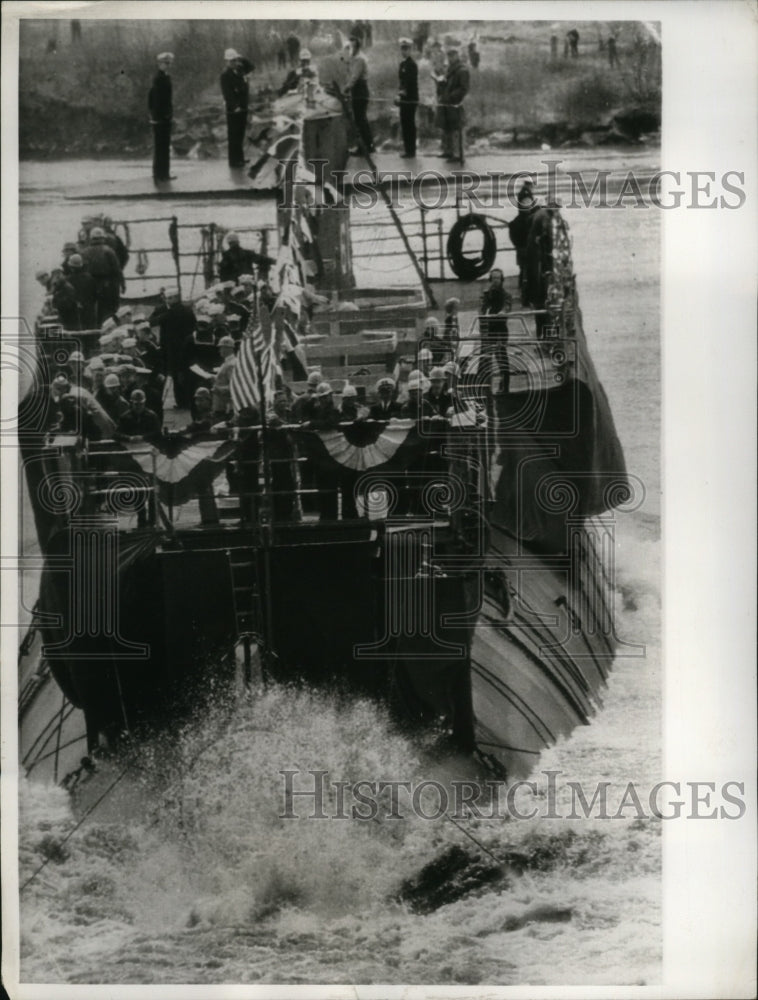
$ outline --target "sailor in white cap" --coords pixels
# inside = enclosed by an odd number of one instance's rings
[[[154,140],[153,176],[154,182],[163,182],[175,179],[170,173],[170,142],[173,114],[171,70],[174,59],[173,52],[161,52],[157,57],[158,69],[153,79],[148,98],[148,105]]]
[[[303,97],[309,98],[309,86],[311,96],[318,82],[318,72],[311,64],[311,52],[306,48],[302,48],[299,54],[299,65],[295,68],[291,69],[282,85],[277,92],[279,97],[300,91]]]
[[[219,340],[217,346],[221,360],[221,364],[215,375],[212,388],[213,417],[216,422],[226,419],[232,408],[232,402],[230,386],[231,378],[236,364],[235,347],[235,340],[230,336],[222,336]]]
[[[416,152],[416,123],[415,118],[419,100],[418,75],[418,67],[412,56],[412,43],[409,38],[405,37],[399,40],[401,59],[399,66],[399,86],[398,99],[400,118],[400,125],[404,148],[403,158],[415,158]]]
[[[384,376],[377,381],[376,388],[377,401],[369,408],[369,417],[374,420],[387,421],[400,415],[400,405],[396,399],[396,384],[394,379],[388,376]]]
[[[243,148],[247,119],[249,96],[249,88],[244,69],[244,60],[236,50],[229,48],[224,55],[226,65],[220,77],[220,85],[226,111],[228,147],[228,161],[230,168],[236,169],[244,167],[246,161]]]

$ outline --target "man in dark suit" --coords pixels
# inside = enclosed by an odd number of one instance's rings
[[[447,51],[448,67],[441,95],[441,103],[443,107],[443,150],[449,162],[463,162],[464,154],[464,140],[463,136],[464,122],[464,112],[463,101],[469,89],[469,71],[460,60],[460,49],[456,46],[450,46]]]
[[[220,77],[221,89],[226,108],[228,143],[228,160],[230,168],[242,168],[245,164],[244,150],[243,146],[246,128],[249,96],[249,88],[245,73],[246,69],[246,61],[233,49],[226,49],[225,54],[226,66]],[[247,73],[253,69],[252,65],[247,63]]]
[[[418,67],[411,54],[412,50],[412,41],[408,38],[400,38],[401,60],[399,67],[399,101],[401,130],[404,148],[403,158],[415,158],[416,152],[416,124],[415,117],[419,99],[418,82]]]
[[[170,141],[173,111],[172,100],[172,82],[170,76],[170,71],[174,58],[173,53],[165,52],[157,56],[158,68],[149,93],[148,103],[154,138],[153,177],[156,182],[171,180],[170,169]]]

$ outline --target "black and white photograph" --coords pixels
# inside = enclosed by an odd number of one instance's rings
[[[739,3],[469,3],[402,3],[8,3],[3,6],[2,608],[3,982],[11,997],[130,995],[182,996],[181,985],[207,988],[199,996],[383,996],[747,996],[755,995],[755,595],[756,5]]]

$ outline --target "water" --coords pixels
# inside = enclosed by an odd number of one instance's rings
[[[327,769],[333,781],[375,777],[416,781],[432,773],[417,751],[365,702],[340,705],[316,692],[273,689],[227,712],[223,705],[187,728],[178,746],[145,748],[138,772],[61,847],[74,822],[67,795],[52,786],[21,782],[21,881],[47,856],[54,858],[21,896],[22,980],[29,982],[200,983],[336,983],[545,984],[656,983],[661,976],[660,821],[636,819],[631,809],[623,820],[469,820],[467,827],[495,856],[516,849],[532,863],[524,875],[422,917],[392,900],[400,884],[447,844],[474,845],[444,819],[373,822],[282,820],[282,770]],[[557,769],[589,790],[595,781],[609,780],[616,802],[629,781],[648,788],[660,777],[660,550],[659,225],[657,212],[587,210],[567,212],[575,242],[575,262],[588,342],[613,410],[630,471],[646,484],[643,507],[617,519],[617,626],[622,639],[645,644],[645,656],[618,658],[598,717],[539,759],[537,796],[525,789],[521,801],[544,802],[542,770]],[[30,166],[21,205],[21,306],[33,315],[39,297],[32,273],[73,233],[87,206],[61,202],[55,189],[65,181],[72,164]],[[139,165],[85,164],[93,176],[130,175]],[[203,207],[209,219],[234,220],[234,206],[217,203]],[[144,217],[146,205],[110,205],[113,217]],[[265,208],[253,206],[249,213],[258,223]]]

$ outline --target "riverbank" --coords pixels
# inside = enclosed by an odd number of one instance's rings
[[[85,22],[76,43],[57,25],[58,37],[50,37],[50,22],[23,23],[19,72],[19,152],[22,160],[147,157],[152,154],[152,136],[147,113],[147,94],[155,68],[155,52],[170,48],[176,56],[172,74],[174,97],[173,157],[205,160],[226,157],[226,121],[218,83],[222,50],[245,31],[234,44],[256,64],[250,77],[252,122],[248,131],[254,134],[256,118],[265,120],[289,67],[280,65],[267,33],[285,30],[279,21],[252,22],[225,28],[226,22],[136,22],[127,29],[112,23]],[[621,147],[657,142],[660,126],[660,43],[642,22],[583,22],[577,57],[565,58],[560,51],[569,22],[460,22],[429,22],[429,41],[422,56],[416,53],[419,70],[418,137],[422,153],[439,144],[439,131],[435,123],[435,89],[429,45],[432,39],[458,38],[469,63],[470,89],[464,103],[470,154],[506,149]],[[397,36],[415,31],[410,22],[375,22],[374,43],[368,50],[370,102],[368,115],[379,146],[389,151],[399,147]],[[339,41],[349,29],[347,22],[286,22],[309,47],[322,85],[345,84],[345,72]],[[612,64],[606,47],[611,34],[616,40],[616,55]],[[477,59],[468,52],[468,40],[477,38]]]
[[[38,97],[26,101],[19,128],[19,157],[23,161],[73,159],[140,159],[152,155],[152,133],[143,119],[130,116],[113,117],[89,106],[76,106],[56,98]],[[525,126],[515,124],[492,131],[474,122],[467,128],[467,154],[478,155],[510,149],[528,150],[592,148],[596,146],[614,148],[657,148],[660,143],[660,116],[643,105],[631,105],[617,110],[603,121],[591,120],[575,122],[552,120]],[[179,115],[175,121],[172,139],[172,154],[175,159],[198,160],[227,159],[226,124],[222,111],[204,108],[195,113]],[[372,121],[379,150],[390,152],[402,149],[397,122],[387,115]],[[419,151],[429,154],[439,148],[439,132],[430,121],[430,108],[425,106],[419,109]],[[251,130],[265,118],[255,115]]]

